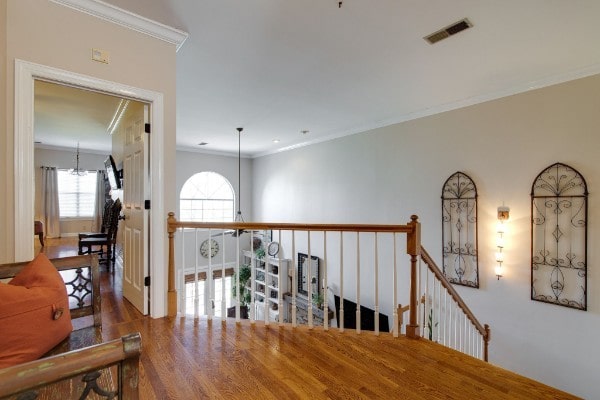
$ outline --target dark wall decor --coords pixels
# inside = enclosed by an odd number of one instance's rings
[[[447,179],[443,186],[442,195],[442,234],[443,270],[444,274],[451,283],[477,288],[479,287],[478,270],[477,228],[477,192],[475,183],[469,176],[461,172],[456,172]]]
[[[298,253],[298,293],[308,296],[308,286],[312,284],[311,291],[314,298],[323,292],[319,284],[320,275],[319,258],[315,256],[311,256],[311,261],[308,263],[308,255],[303,253]]]
[[[561,163],[556,163],[543,170],[536,178],[531,188],[531,299],[582,310],[587,310],[587,200],[588,194],[586,182],[582,175],[572,167]]]

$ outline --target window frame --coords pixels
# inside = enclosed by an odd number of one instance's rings
[[[95,210],[95,203],[97,194],[98,180],[98,176],[97,171],[88,170],[85,176],[87,177],[93,175],[94,179],[92,198],[93,200],[90,209],[92,214],[88,215],[81,215],[81,209],[79,199],[81,193],[87,193],[82,191],[74,192],[66,192],[70,195],[76,194],[77,197],[76,206],[77,215],[64,216],[62,213],[61,202],[61,181],[64,185],[65,176],[61,175],[68,175],[69,169],[63,168],[57,168],[57,185],[59,208],[59,219],[64,221],[73,220],[89,220],[94,218]],[[75,178],[79,181],[82,176]]]
[[[235,206],[236,194],[232,184],[225,176],[213,171],[200,171],[190,176],[183,184],[179,193],[179,210],[180,220],[184,221],[203,222],[235,222]],[[198,186],[202,182],[195,183],[194,179],[200,180],[205,173],[209,177],[212,175],[220,178],[222,184],[226,184],[231,194],[231,198],[215,197],[216,198],[206,197],[181,197],[188,184]],[[230,207],[207,208],[205,204],[218,203],[216,202],[229,203]],[[220,215],[224,218],[206,218],[206,211],[216,211],[220,211]],[[225,217],[225,213],[231,208],[231,217]],[[183,207],[184,202],[190,202],[190,207]],[[201,214],[200,218],[194,215],[194,211]],[[194,207],[195,204],[200,204],[200,207]],[[184,216],[184,212],[191,217]],[[215,191],[216,189],[211,190]]]

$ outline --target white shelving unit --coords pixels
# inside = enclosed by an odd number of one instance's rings
[[[269,316],[269,321],[278,322],[280,313],[283,312],[284,321],[287,321],[287,306],[285,305],[284,294],[288,292],[288,268],[292,260],[266,256],[262,259],[258,259],[253,252],[248,251],[244,251],[244,262],[250,265],[254,268],[251,281],[253,282],[255,310],[255,320],[265,320],[265,301]]]

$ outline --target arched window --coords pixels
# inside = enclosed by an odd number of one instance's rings
[[[556,163],[543,170],[536,178],[532,186],[531,195],[532,200],[531,231],[532,238],[531,255],[531,299],[583,310],[587,309],[586,299],[587,285],[587,199],[588,193],[585,180],[581,174],[570,166],[560,163]]]
[[[226,178],[219,174],[214,172],[205,171],[197,173],[188,179],[183,186],[180,193],[180,220],[185,221],[208,222],[234,222],[234,191],[230,183]]]
[[[442,192],[442,230],[443,272],[451,283],[479,288],[478,271],[477,226],[477,190],[474,182],[469,176],[461,172],[456,172],[448,178],[444,184]]]

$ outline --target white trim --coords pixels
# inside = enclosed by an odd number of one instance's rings
[[[150,233],[152,254],[149,267],[152,277],[151,296],[151,317],[158,318],[166,315],[167,278],[164,266],[167,262],[166,255],[166,223],[163,192],[164,184],[164,113],[163,94],[161,93],[125,85],[63,70],[16,59],[15,64],[15,130],[14,135],[15,181],[14,185],[15,199],[15,261],[25,261],[33,258],[34,182],[34,145],[33,115],[34,105],[34,79],[40,79],[56,83],[94,90],[108,94],[135,99],[152,104],[151,122],[153,129],[153,143],[150,147],[151,190],[152,208],[151,212]],[[31,177],[27,184],[23,184],[25,177]]]
[[[50,0],[53,2],[104,20],[167,42],[175,45],[177,51],[179,50],[189,35],[188,33],[149,19],[126,10],[99,0]]]
[[[538,89],[598,74],[600,73],[600,64],[594,64],[586,67],[554,75],[538,80],[522,83],[509,88],[464,99],[405,114],[395,118],[378,121],[355,127],[351,130],[335,131],[327,135],[304,142],[269,151],[261,152],[252,155],[251,158],[257,158],[308,146],[337,139],[343,137],[361,133],[401,123],[412,120],[466,107],[529,91]]]

